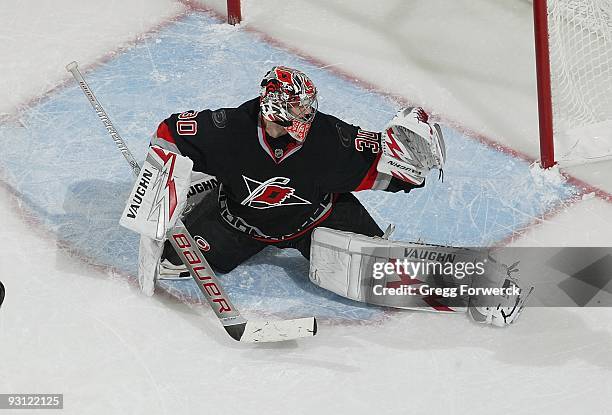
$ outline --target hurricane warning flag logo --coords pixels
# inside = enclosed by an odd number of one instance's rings
[[[259,209],[264,209],[281,206],[298,205],[311,204],[310,202],[294,194],[295,189],[286,185],[290,182],[290,178],[280,177],[274,177],[263,182],[258,181],[247,177],[243,175],[244,180],[249,194],[240,204]]]

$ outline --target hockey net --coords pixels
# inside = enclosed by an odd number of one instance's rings
[[[536,29],[536,49],[538,60],[538,80],[540,107],[540,125],[542,164],[547,168],[556,161],[565,164],[573,164],[612,159],[612,0],[534,0],[534,14]],[[545,73],[547,65],[551,73]]]

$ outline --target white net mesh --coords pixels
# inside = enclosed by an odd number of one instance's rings
[[[582,162],[609,159],[612,155],[612,0],[548,0],[549,38],[551,66],[556,158],[560,161],[573,162]]]

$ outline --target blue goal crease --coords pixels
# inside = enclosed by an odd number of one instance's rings
[[[235,106],[258,95],[260,78],[274,65],[281,64],[301,69],[312,77],[320,92],[319,109],[367,129],[380,130],[399,108],[398,104],[378,93],[365,89],[284,50],[270,45],[247,32],[223,23],[203,12],[193,12],[106,63],[87,75],[87,80],[125,140],[132,153],[142,159],[157,124],[170,114],[186,110]],[[90,107],[78,86],[74,84],[58,91],[21,114],[21,125],[0,125],[0,140],[4,153],[0,166],[5,182],[21,194],[24,204],[61,240],[71,245],[84,256],[132,274],[137,272],[138,236],[118,226],[118,220],[132,185],[130,169]],[[428,178],[426,187],[409,193],[360,192],[356,194],[383,229],[390,223],[396,224],[395,239],[468,246],[486,246],[501,240],[574,195],[577,189],[565,183],[550,183],[533,178],[528,163],[483,145],[454,129],[444,128],[448,157],[443,183],[432,176]],[[343,299],[308,283],[308,263],[297,251],[269,248],[221,278],[229,294],[242,309],[282,314],[316,315],[323,318],[357,320],[380,318],[384,310]],[[200,295],[192,282],[163,282],[167,289],[195,299]]]

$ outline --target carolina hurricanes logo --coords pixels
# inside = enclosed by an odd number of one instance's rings
[[[202,252],[206,252],[210,251],[211,247],[209,243],[202,237],[198,235],[194,236],[194,238],[196,243]]]
[[[283,177],[274,177],[263,182],[258,181],[247,177],[243,175],[244,180],[249,194],[240,204],[259,209],[264,209],[283,206],[311,204],[312,203],[294,194],[296,189],[286,186],[291,179]]]

